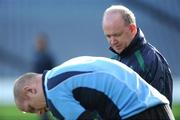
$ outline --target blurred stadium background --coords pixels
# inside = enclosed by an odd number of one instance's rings
[[[180,119],[180,66],[180,51],[179,47],[180,43],[179,39],[180,37],[180,0],[101,0],[27,0],[0,0],[0,120],[9,120],[11,117],[14,120],[34,120],[38,119],[37,116],[31,115],[25,116],[14,107],[12,92],[13,81],[18,76],[26,72],[31,71],[33,62],[33,58],[35,37],[38,32],[44,32],[48,34],[49,38],[49,46],[57,65],[73,57],[84,55],[102,56],[109,57],[111,54],[108,49],[108,45],[106,39],[103,34],[101,23],[103,13],[106,8],[113,4],[122,4],[127,6],[135,13],[138,25],[143,31],[148,41],[159,49],[159,50],[167,59],[171,69],[174,80],[174,93],[173,91],[174,104],[173,111],[176,115],[176,119]]]

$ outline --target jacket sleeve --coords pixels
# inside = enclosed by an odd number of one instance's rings
[[[166,96],[170,103],[170,107],[172,104],[172,86],[173,88],[172,79],[171,72],[167,63],[164,58],[160,55],[155,56],[154,59],[150,62],[152,63],[146,66],[146,67],[144,79],[150,83],[148,84],[150,84],[154,87],[162,94],[165,96]]]

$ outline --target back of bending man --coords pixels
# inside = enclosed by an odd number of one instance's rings
[[[21,111],[42,114],[48,110],[50,110],[55,117],[59,119],[73,120],[80,119],[103,119],[108,120],[110,119],[115,120],[126,119],[130,120],[135,119],[148,119],[152,120],[156,119],[161,120],[161,119],[172,120],[174,119],[173,115],[169,106],[168,100],[155,89],[147,83],[136,73],[131,69],[125,65],[117,61],[106,58],[100,57],[95,57],[86,56],[74,58],[56,67],[51,70],[47,71],[42,74],[32,73],[27,73],[19,77],[16,81],[14,87],[14,92],[15,102],[17,106]]]

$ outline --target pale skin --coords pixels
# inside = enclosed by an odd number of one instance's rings
[[[19,94],[21,94],[21,97],[15,97],[15,102],[17,106],[21,111],[31,113],[35,113],[39,115],[41,115],[45,113],[46,111],[47,113],[48,108],[46,107],[46,103],[43,91],[42,84],[42,74],[37,74],[34,79],[35,79],[34,81],[26,84],[20,87],[22,87],[22,88]]]
[[[102,24],[104,33],[111,48],[113,48],[117,53],[121,53],[125,48],[127,48],[135,36],[137,32],[137,28],[135,23],[131,23],[129,24],[125,23],[125,21],[122,17],[121,13],[116,11],[111,10],[113,11],[109,11],[104,15]]]

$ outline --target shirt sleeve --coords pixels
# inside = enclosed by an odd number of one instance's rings
[[[81,104],[72,97],[74,96],[69,96],[63,95],[65,96],[61,95],[59,95],[55,97],[51,97],[52,99],[48,101],[51,101],[52,104],[49,107],[55,117],[59,118],[59,119],[63,117],[66,120],[74,120],[78,119],[78,117],[86,110],[80,105]],[[60,114],[61,116],[62,117],[57,117],[60,116],[56,114]],[[53,111],[57,111],[58,112],[53,112]],[[51,107],[54,106],[53,108]]]

